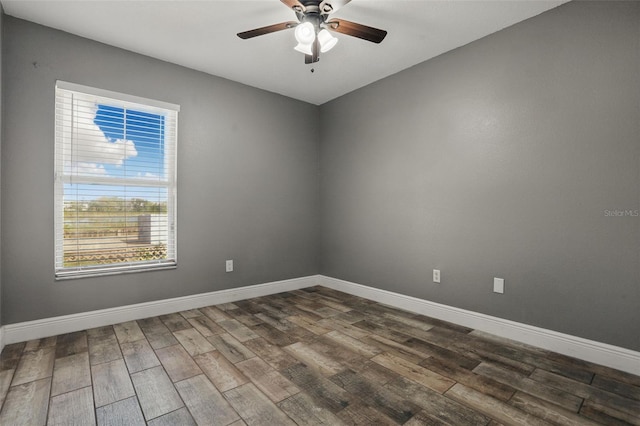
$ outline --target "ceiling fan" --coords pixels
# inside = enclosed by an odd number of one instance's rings
[[[355,37],[375,43],[380,43],[388,35],[386,31],[337,18],[330,18],[328,16],[352,0],[280,0],[295,12],[298,22],[290,21],[271,25],[243,32],[237,34],[242,40],[283,30],[295,28],[295,36],[298,44],[294,49],[305,54],[305,63],[309,64],[319,61],[319,54],[329,51],[339,41],[328,32],[331,31]]]

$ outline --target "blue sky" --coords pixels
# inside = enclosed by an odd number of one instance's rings
[[[165,176],[164,151],[164,117],[160,115],[129,109],[98,104],[89,113],[75,117],[83,131],[75,161],[71,166],[71,172],[80,176],[96,176],[120,178],[135,178],[155,180],[161,179]],[[114,185],[64,184],[65,200],[89,200],[104,196],[124,196],[123,187]],[[167,200],[166,189],[147,187],[128,187],[125,198],[141,198],[156,202]]]

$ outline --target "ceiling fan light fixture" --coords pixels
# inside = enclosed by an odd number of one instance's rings
[[[326,29],[322,29],[318,34],[318,40],[320,43],[321,49],[319,50],[323,53],[327,52],[333,48],[337,43],[338,39],[330,34],[330,32]]]
[[[305,54],[308,55],[312,55],[312,44],[308,44],[298,43],[294,48],[295,50]]]
[[[310,22],[305,22],[296,26],[295,33],[295,37],[299,44],[307,45],[311,45],[315,39],[316,33],[315,35],[315,30],[314,25]]]

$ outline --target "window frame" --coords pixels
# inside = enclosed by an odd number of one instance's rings
[[[55,279],[60,280],[149,271],[172,269],[177,268],[177,175],[178,115],[181,106],[174,104],[58,80],[55,86],[54,142],[54,225],[55,229],[54,240],[54,259]],[[69,267],[64,267],[64,208],[65,204],[64,185],[72,180],[78,184],[114,185],[128,187],[140,187],[167,188],[167,258],[145,261],[132,261],[107,264]],[[65,117],[71,119],[70,114],[64,111],[65,102],[75,103],[74,97],[99,104],[165,116],[164,161],[166,184],[162,183],[163,179],[151,180],[140,178],[89,176],[65,172],[65,150],[71,149],[68,142],[70,130],[61,124]],[[65,93],[72,96],[71,101],[63,99]]]

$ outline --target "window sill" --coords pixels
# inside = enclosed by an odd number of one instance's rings
[[[55,280],[58,281],[74,279],[99,277],[106,276],[155,271],[168,270],[177,268],[177,262],[166,262],[168,263],[156,264],[148,264],[136,266],[111,267],[107,268],[93,268],[89,269],[68,271],[62,270],[56,272]]]

